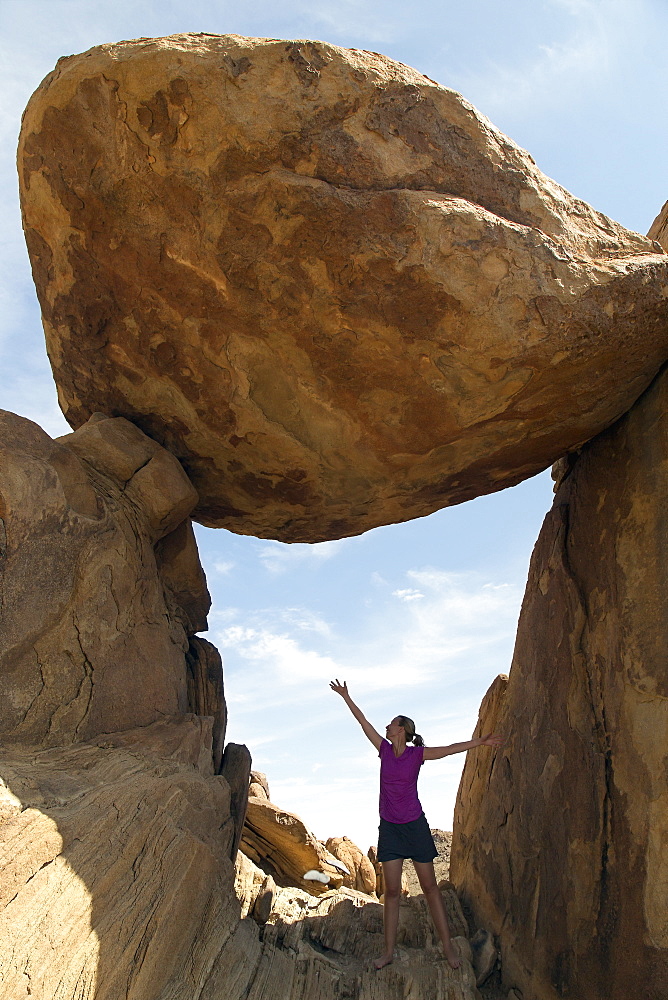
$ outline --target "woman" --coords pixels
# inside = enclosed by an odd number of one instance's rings
[[[384,889],[384,928],[385,950],[382,956],[374,960],[375,969],[380,969],[393,961],[397,935],[403,859],[412,860],[435,926],[441,940],[448,963],[454,970],[460,966],[460,959],[451,939],[447,917],[441,894],[436,882],[433,861],[438,853],[417,795],[417,780],[420,767],[424,760],[434,760],[480,746],[501,747],[505,741],[505,737],[494,735],[444,747],[427,748],[415,729],[413,721],[404,716],[397,716],[386,726],[386,740],[381,737],[350,697],[346,682],[341,683],[337,680],[330,682],[331,689],[341,696],[367,737],[378,751],[381,762],[380,787],[380,820],[377,858],[383,865]]]

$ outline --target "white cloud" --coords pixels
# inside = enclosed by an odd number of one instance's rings
[[[233,568],[237,565],[232,561],[219,560],[213,563],[213,568],[215,572],[221,575],[228,575]]]
[[[423,593],[412,588],[408,588],[404,589],[399,589],[392,592],[392,595],[404,601],[411,601],[421,599],[425,596]]]
[[[270,573],[277,574],[288,572],[298,568],[302,568],[321,564],[337,555],[347,540],[343,539],[310,544],[306,543],[296,543],[290,544],[278,542],[271,542],[261,547],[258,552],[258,557],[264,568]]]

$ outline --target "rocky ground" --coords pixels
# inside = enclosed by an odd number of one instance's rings
[[[435,844],[439,852],[438,856],[434,861],[435,872],[438,881],[449,878],[450,860],[450,854],[452,842],[452,832],[435,829],[431,829]],[[502,985],[501,980],[500,970],[496,970],[486,983],[479,987],[479,991],[483,1000],[506,1000],[507,992]],[[418,879],[412,864],[407,863],[404,867],[409,896],[418,896],[421,892]]]

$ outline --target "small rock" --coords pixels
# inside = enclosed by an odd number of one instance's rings
[[[492,933],[480,928],[470,940],[472,955],[472,963],[476,976],[476,985],[480,986],[488,979],[495,967],[498,956]]]

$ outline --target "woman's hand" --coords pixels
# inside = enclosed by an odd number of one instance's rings
[[[502,747],[507,742],[507,737],[499,734],[489,734],[481,739],[481,745],[484,745],[496,748]]]
[[[341,684],[337,678],[336,681],[330,682],[330,688],[336,693],[340,695],[345,698],[348,696],[347,684],[345,681]]]

